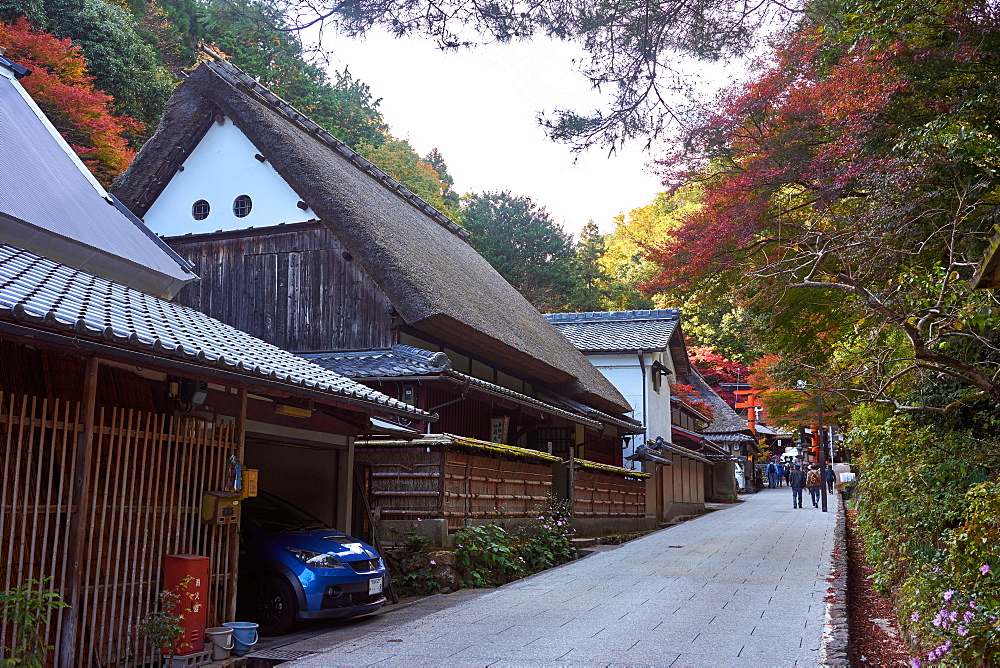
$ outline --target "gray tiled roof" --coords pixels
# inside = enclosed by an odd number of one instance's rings
[[[581,351],[611,351],[666,350],[681,316],[677,309],[646,310],[544,314],[546,318],[572,343]]]
[[[599,428],[600,423],[577,414],[557,407],[524,394],[469,375],[452,370],[450,361],[445,353],[428,351],[411,346],[397,345],[389,349],[356,352],[303,354],[301,356],[323,367],[352,378],[396,377],[438,375],[447,376],[495,395],[509,397],[525,405],[534,406],[546,412]]]
[[[342,397],[355,404],[361,403],[379,412],[427,415],[425,412],[314,364],[192,309],[180,306],[7,244],[0,243],[0,319],[18,321],[40,328],[61,331],[124,348],[143,351],[164,358],[174,358],[206,366],[330,394],[332,399]]]
[[[0,72],[0,106],[4,119],[0,126],[0,218],[3,226],[1,240],[160,296],[170,298],[186,283],[197,278],[190,270],[190,266],[104,190],[17,83]]]
[[[415,347],[403,345],[396,345],[389,349],[346,352],[300,353],[300,356],[327,369],[351,378],[369,378],[407,376],[437,374],[451,368],[451,362],[445,353],[428,351]]]
[[[711,406],[714,414],[712,423],[703,430],[704,435],[714,441],[725,440],[753,440],[746,420],[742,417],[723,399],[713,390],[699,372],[695,371],[683,378],[683,381],[695,388],[703,400]],[[742,434],[747,438],[731,439],[722,439],[722,434]]]

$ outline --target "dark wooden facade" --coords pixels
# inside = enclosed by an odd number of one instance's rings
[[[381,289],[327,228],[318,222],[290,226],[287,231],[248,235],[244,232],[203,235],[187,240],[183,237],[170,239],[169,243],[180,255],[191,261],[202,280],[185,287],[173,301],[198,310],[261,339],[292,352],[376,349],[395,344],[392,306]]]
[[[381,349],[401,343],[429,350],[445,350],[455,369],[527,395],[534,395],[532,379],[504,366],[504,361],[477,357],[470,351],[456,351],[427,334],[406,326],[394,313],[393,305],[359,261],[348,253],[335,235],[318,221],[263,228],[169,238],[168,243],[183,257],[192,262],[202,280],[183,289],[174,301],[200,311],[294,353]],[[584,456],[600,463],[622,465],[621,435],[614,426],[602,434],[591,427],[577,435],[575,425],[505,398],[494,396],[475,388],[464,388],[455,379],[422,380],[415,398],[416,406],[441,415],[433,430],[438,433],[452,433],[483,440],[491,439],[491,418],[510,418],[507,444],[547,451],[551,435],[539,437],[535,431],[562,433],[564,437],[554,439],[560,444],[567,438],[586,444]],[[365,381],[371,387],[403,400],[404,386],[415,382],[404,377]],[[426,423],[411,422],[411,426],[425,432]],[[568,457],[568,445],[552,451]]]

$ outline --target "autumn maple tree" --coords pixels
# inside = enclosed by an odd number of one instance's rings
[[[715,109],[683,137],[682,148],[660,161],[668,184],[700,183],[703,192],[701,206],[685,218],[666,243],[646,246],[647,253],[662,269],[646,288],[663,292],[699,291],[705,294],[738,298],[757,310],[773,314],[763,331],[773,350],[800,364],[789,378],[811,369],[837,373],[837,385],[862,397],[904,405],[916,382],[939,375],[955,379],[999,403],[997,340],[992,315],[998,303],[991,295],[971,291],[967,285],[994,223],[1000,179],[997,123],[990,96],[996,93],[997,30],[972,6],[953,5],[935,31],[912,30],[890,37],[848,14],[837,29],[809,21],[783,40],[749,83],[722,94]]]
[[[142,125],[133,118],[113,115],[112,110],[113,98],[94,87],[92,78],[87,73],[86,62],[79,49],[67,39],[58,39],[49,34],[33,29],[23,18],[13,23],[0,23],[0,46],[7,47],[6,56],[31,70],[31,74],[21,79],[21,83],[57,129],[100,181],[106,185],[127,167],[134,155],[125,137],[128,132],[142,132]]]

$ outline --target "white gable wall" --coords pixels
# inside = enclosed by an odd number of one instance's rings
[[[653,440],[659,435],[669,442],[672,434],[671,427],[670,389],[667,377],[662,378],[659,392],[654,391],[652,380],[651,369],[654,358],[654,353],[644,353],[645,375],[640,366],[637,352],[614,354],[588,354],[587,358],[621,393],[633,408],[631,416],[642,423],[646,428],[646,434],[634,437],[623,454],[627,456],[633,453],[634,447],[644,439]],[[668,366],[673,366],[666,360],[669,356],[663,355],[661,360]]]
[[[260,152],[227,117],[222,124],[214,123],[183,164],[184,169],[175,174],[145,215],[144,222],[155,232],[164,236],[240,229],[309,220],[317,217],[310,209],[302,210],[296,205],[301,199],[268,162],[261,162],[254,157]],[[239,195],[248,195],[253,203],[249,216],[237,217],[233,210],[233,202]],[[207,200],[211,209],[207,219],[195,220],[192,215],[192,205],[199,200]]]

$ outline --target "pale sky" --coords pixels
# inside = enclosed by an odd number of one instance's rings
[[[515,195],[526,195],[549,211],[553,219],[575,235],[592,218],[605,233],[614,230],[613,217],[649,203],[663,188],[647,167],[651,159],[638,141],[609,157],[606,149],[595,148],[577,156],[568,146],[551,142],[535,119],[538,112],[550,112],[557,107],[589,112],[600,106],[603,99],[576,70],[572,61],[584,55],[577,46],[547,39],[444,53],[436,49],[431,41],[419,39],[396,40],[384,33],[372,32],[366,39],[328,39],[323,46],[332,54],[330,66],[338,70],[347,65],[353,75],[370,86],[373,96],[382,99],[380,109],[394,136],[407,140],[422,157],[436,146],[444,158],[458,193],[509,190]]]

